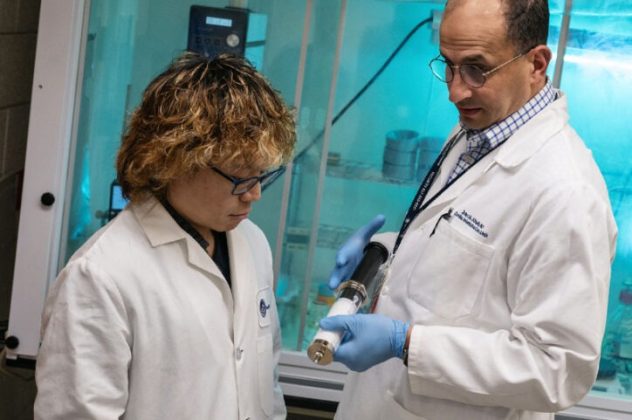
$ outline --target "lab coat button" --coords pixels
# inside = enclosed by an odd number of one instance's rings
[[[239,348],[238,347],[235,351],[235,356],[238,361],[240,360],[243,352],[243,349]]]

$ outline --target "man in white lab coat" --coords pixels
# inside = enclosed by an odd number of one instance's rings
[[[242,58],[222,56],[212,59],[186,52],[151,82],[129,124],[117,158],[118,179],[131,203],[75,253],[50,290],[43,317],[43,333],[36,373],[38,391],[35,407],[35,419],[50,420],[125,419],[136,420],[283,419],[287,413],[275,371],[280,352],[280,335],[273,289],[271,251],[262,231],[246,219],[263,188],[283,171],[278,169],[290,158],[295,140],[293,117],[279,95],[257,71]]]
[[[337,415],[337,419],[415,419],[438,420],[553,419],[553,413],[575,404],[589,391],[597,372],[606,313],[611,262],[615,251],[616,230],[606,187],[591,154],[568,123],[566,96],[552,87],[545,74],[552,55],[546,45],[549,14],[547,0],[448,0],[440,29],[440,55],[430,63],[436,77],[447,83],[450,99],[459,111],[460,121],[422,185],[404,220],[401,232],[372,236],[387,245],[394,256],[387,267],[375,313],[322,319],[321,327],[345,332],[346,336],[334,357],[356,372],[349,375]],[[359,231],[340,249],[330,285],[335,286],[353,270],[365,244],[384,222],[378,218]]]

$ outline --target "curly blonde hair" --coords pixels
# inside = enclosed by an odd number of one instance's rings
[[[133,201],[141,201],[151,195],[163,197],[170,182],[177,178],[190,175],[210,165],[229,165],[235,169],[246,168],[268,169],[287,163],[291,157],[296,139],[293,114],[267,80],[243,58],[225,54],[211,59],[189,51],[174,60],[166,70],[150,82],[143,95],[142,102],[131,116],[117,156],[117,178],[122,187],[124,196]]]

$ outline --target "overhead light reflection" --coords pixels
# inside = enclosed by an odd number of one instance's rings
[[[611,54],[609,55],[596,54],[585,54],[581,55],[571,54],[566,54],[564,57],[564,61],[570,63],[582,65],[587,65],[593,68],[601,67],[605,69],[621,71],[632,71],[632,58],[629,56],[625,56],[619,55],[615,56]],[[553,60],[557,59],[556,53],[553,56]]]

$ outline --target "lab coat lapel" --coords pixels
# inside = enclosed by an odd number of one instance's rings
[[[254,314],[256,310],[255,297],[258,288],[257,281],[257,277],[253,263],[254,259],[251,253],[251,248],[245,235],[239,226],[227,233],[228,246],[230,258],[231,281],[233,290],[234,306],[234,330],[236,342],[245,340],[248,326],[254,323],[248,322],[249,314]],[[246,316],[241,316],[241,314],[246,314]]]
[[[223,275],[213,260],[199,244],[191,237],[187,237],[186,239],[188,262],[198,268],[216,277],[223,282],[226,282]]]
[[[468,170],[450,186],[435,198],[429,206],[423,211],[422,211],[415,224],[422,224],[434,217],[438,213],[449,206],[449,204],[471,185],[473,184],[494,165],[494,157],[498,152],[498,150],[494,150],[478,162]],[[442,170],[443,176],[439,177],[431,189],[426,201],[432,198],[446,184],[449,174],[457,161],[453,163],[447,162],[443,165]]]
[[[218,267],[196,241],[177,224],[162,205],[153,197],[134,207],[134,212],[139,222],[152,246],[156,247],[165,244],[182,240],[186,242],[187,259],[190,264],[216,277],[221,281],[225,281]]]
[[[522,126],[502,145],[487,155],[480,161],[472,167],[447,189],[436,198],[419,216],[411,226],[419,226],[443,211],[465,190],[496,165],[509,169],[519,165],[526,161],[544,145],[546,141],[562,129],[567,118],[567,101],[565,95],[562,96]],[[436,180],[429,192],[425,201],[430,200],[446,184],[448,177],[458,158],[465,147],[461,140],[446,159]]]
[[[179,226],[158,200],[150,197],[146,202],[133,206],[133,210],[152,247],[161,247],[169,244],[176,245],[175,242],[183,241],[185,247],[186,257],[188,264],[195,267],[206,274],[210,274],[210,281],[214,282],[223,295],[229,318],[234,304],[232,300],[231,292],[220,270],[209,256],[195,240]],[[212,347],[214,341],[213,332],[208,330],[204,315],[198,306],[193,303],[189,292],[190,288],[185,284],[175,289],[175,293],[190,311],[185,311],[192,321],[198,321],[190,326],[199,328],[200,333],[205,335]],[[179,252],[174,248],[172,252]]]

